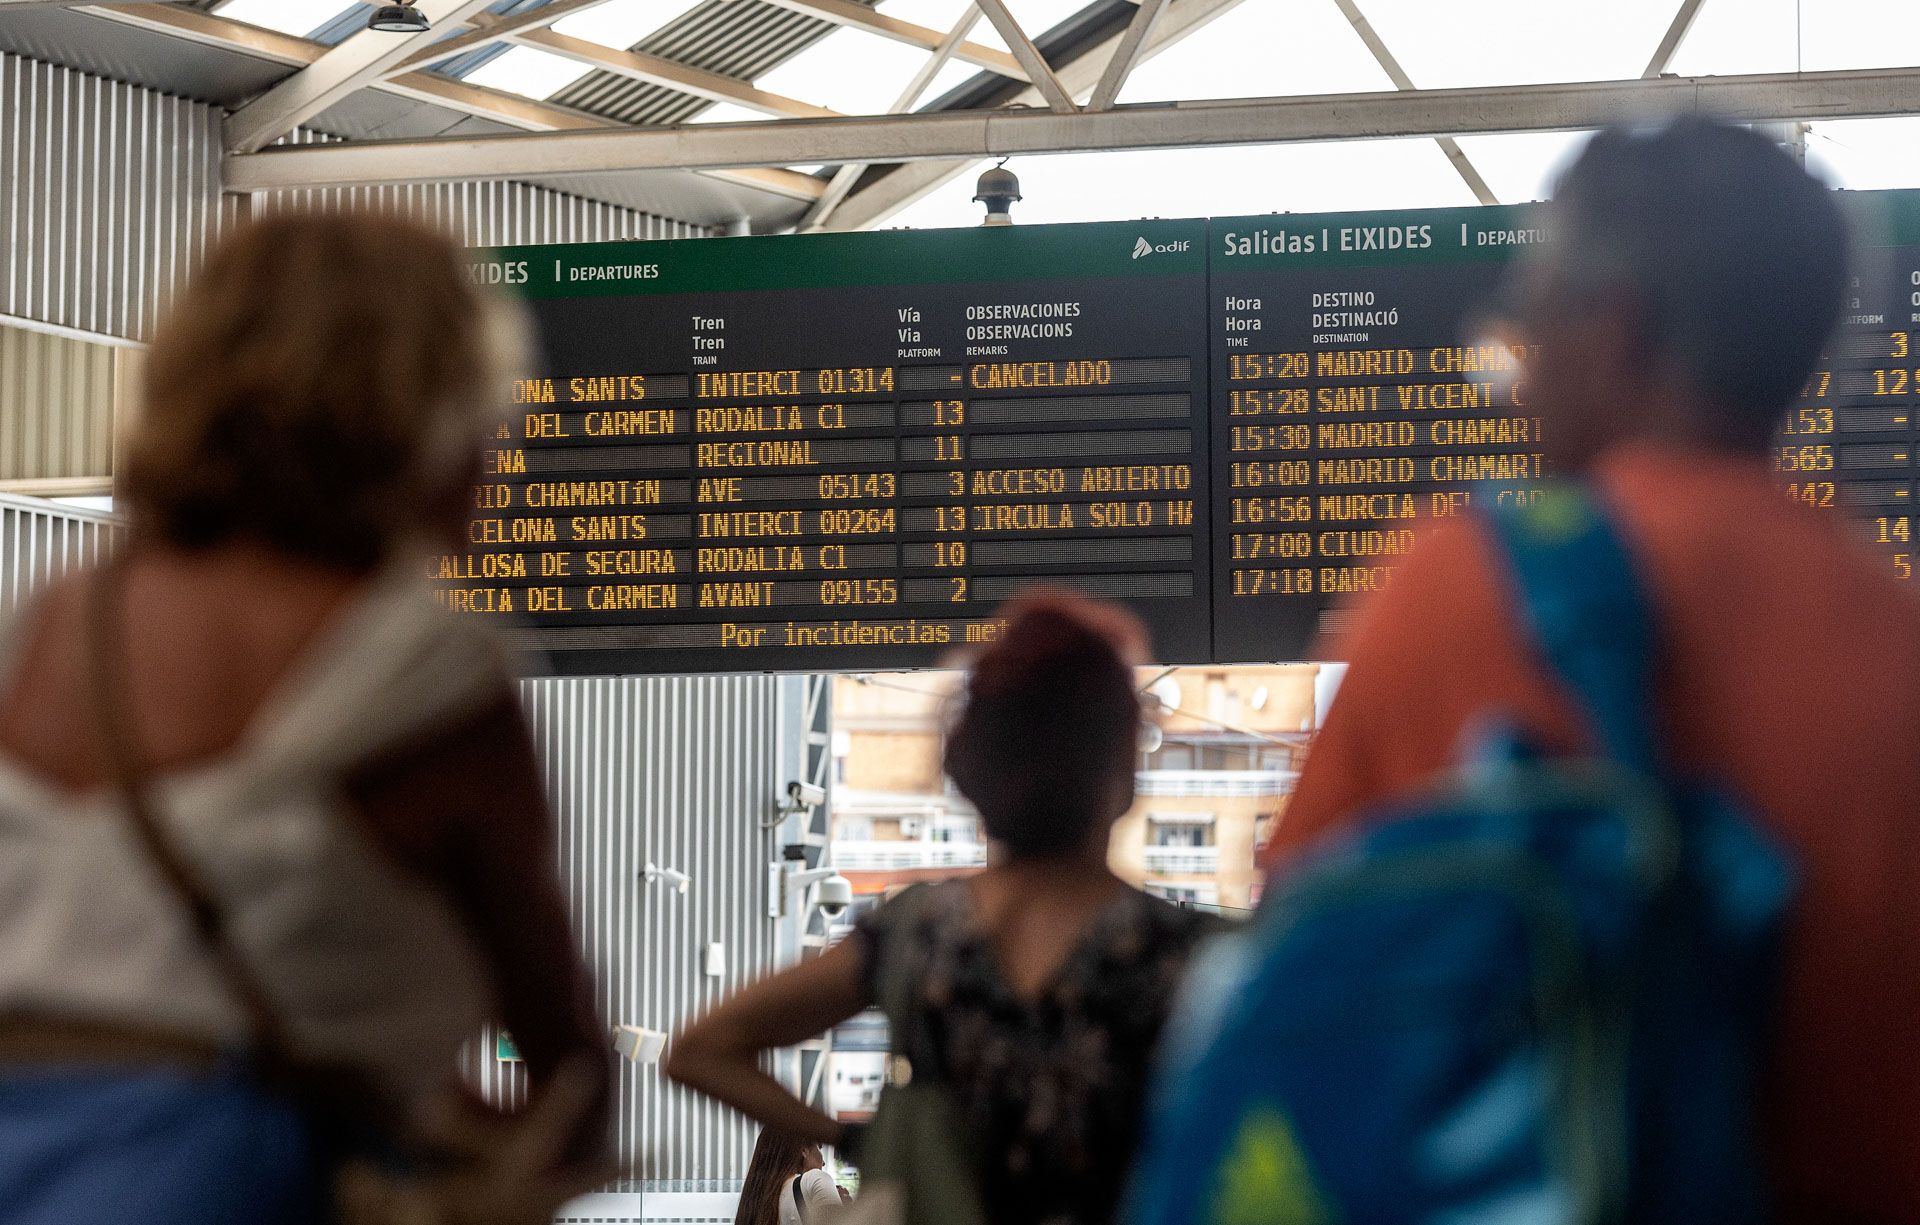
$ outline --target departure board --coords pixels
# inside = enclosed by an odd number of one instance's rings
[[[1542,420],[1530,412],[1522,369],[1525,349],[1490,339],[1489,316],[1507,264],[1530,246],[1550,240],[1540,205],[1213,219],[1210,245],[1215,563],[1214,654],[1221,662],[1295,658],[1350,614],[1356,598],[1386,587],[1394,561],[1413,545],[1416,524],[1463,513],[1477,503],[1525,498],[1549,470]],[[1771,460],[1788,497],[1851,518],[1851,530],[1901,579],[1913,579],[1912,512],[1920,437],[1911,405],[1920,396],[1920,193],[1844,194],[1861,248],[1853,290],[1828,352],[1782,424]]]
[[[441,559],[449,600],[465,611],[513,616],[523,645],[545,654],[556,671],[580,673],[930,666],[997,633],[994,609],[1028,584],[1062,584],[1132,605],[1167,661],[1202,662],[1211,656],[1204,221],[525,248],[487,253],[474,275],[509,284],[531,302],[543,355],[540,375],[517,386],[514,417],[487,458],[466,556]]]
[[[1065,586],[1126,603],[1147,624],[1160,662],[1264,662],[1306,658],[1359,598],[1385,587],[1420,523],[1519,497],[1548,472],[1546,426],[1528,403],[1522,347],[1489,339],[1489,306],[1511,260],[1549,237],[1539,205],[520,248],[474,252],[473,277],[523,296],[538,327],[541,369],[515,387],[514,414],[486,455],[465,554],[436,559],[443,601],[464,612],[501,618],[519,642],[559,673],[855,670],[935,666],[999,633],[996,607],[1029,584]],[[1838,333],[1774,439],[1783,495],[1841,516],[1896,576],[1911,580],[1920,376],[1920,193],[1848,193],[1864,253]]]

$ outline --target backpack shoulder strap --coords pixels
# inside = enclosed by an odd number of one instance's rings
[[[1586,710],[1609,756],[1620,763],[1652,775],[1660,766],[1653,729],[1653,627],[1651,610],[1624,542],[1595,497],[1576,484],[1547,485],[1537,501],[1497,509],[1487,518],[1510,566],[1520,607],[1537,649]]]
[[[799,1220],[804,1223],[807,1217],[807,1210],[802,1185],[803,1173],[794,1177],[789,1184]]]

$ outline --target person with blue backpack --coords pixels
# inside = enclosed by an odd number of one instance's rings
[[[1819,361],[1848,293],[1847,232],[1831,194],[1757,132],[1686,117],[1597,135],[1565,176],[1551,208],[1551,239],[1516,270],[1510,304],[1532,352],[1524,378],[1561,480],[1528,500],[1435,524],[1341,645],[1349,671],[1267,855],[1275,873],[1254,928],[1202,960],[1172,1030],[1129,1207],[1132,1225],[1376,1225],[1455,1222],[1856,1225],[1920,1221],[1920,982],[1907,951],[1920,945],[1920,602],[1850,536],[1846,522],[1785,497],[1769,468],[1773,431]]]

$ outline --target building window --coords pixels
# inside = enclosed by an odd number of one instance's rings
[[[1203,884],[1187,885],[1171,885],[1149,881],[1143,887],[1150,894],[1181,905],[1214,906],[1219,905],[1219,891],[1216,885]]]
[[[1195,768],[1194,753],[1192,746],[1184,744],[1166,743],[1161,749],[1149,756],[1150,769],[1159,770],[1187,770]]]
[[[1161,847],[1214,847],[1216,840],[1216,821],[1213,812],[1150,812],[1147,817],[1147,845]]]

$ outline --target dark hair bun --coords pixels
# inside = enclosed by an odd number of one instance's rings
[[[1147,636],[1137,620],[1121,608],[1063,592],[1041,591],[1018,598],[1002,611],[1008,623],[1002,637],[975,660],[968,679],[965,710],[949,739],[946,760],[949,775],[979,810],[988,834],[1017,856],[1041,857],[1082,847],[1097,823],[1114,815],[1108,806],[1117,784],[1131,779],[1140,711],[1130,669],[1143,655]]]

